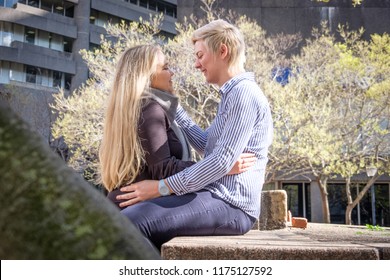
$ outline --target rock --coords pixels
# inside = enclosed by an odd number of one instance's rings
[[[260,230],[272,230],[286,228],[287,224],[287,194],[285,190],[271,190],[269,191],[263,191],[261,198],[261,213],[259,219],[259,223],[258,225]]]
[[[102,194],[66,165],[50,148],[46,143],[7,107],[0,105],[0,203],[1,207],[0,218],[0,259],[7,259],[160,259],[159,253],[141,234],[128,219],[121,215],[117,208]]]

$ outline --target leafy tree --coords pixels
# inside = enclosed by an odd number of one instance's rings
[[[332,133],[337,116],[333,110],[333,94],[339,91],[340,85],[334,81],[332,64],[337,60],[337,54],[334,48],[334,38],[325,30],[321,31],[315,30],[313,39],[307,42],[300,55],[295,56],[292,60],[293,72],[288,84],[282,88],[278,92],[274,92],[273,107],[275,127],[275,139],[271,151],[273,158],[275,173],[282,174],[279,179],[298,176],[296,175],[306,176],[317,181],[321,192],[324,217],[324,222],[330,222],[329,208],[327,198],[327,182],[332,173],[329,167],[337,158],[342,142]]]
[[[281,175],[279,179],[301,175],[317,181],[321,191],[324,221],[330,223],[330,217],[327,199],[327,181],[337,175],[346,178],[348,195],[351,176],[362,173],[370,163],[369,158],[374,157],[377,165],[381,162],[387,162],[389,138],[388,122],[389,102],[386,71],[388,67],[388,49],[386,45],[388,35],[375,35],[371,44],[360,39],[364,30],[353,32],[340,28],[340,34],[344,39],[344,43],[337,43],[326,28],[313,32],[314,39],[308,41],[300,54],[292,59],[293,73],[289,83],[279,91],[274,99],[273,108],[275,119],[275,139],[271,152],[274,164],[274,171]],[[380,173],[388,173],[388,169],[384,167]],[[354,202],[354,206],[365,193],[366,187],[359,199]],[[370,184],[374,182],[377,177],[374,177]]]
[[[340,59],[334,72],[341,77],[345,86],[339,97],[345,106],[340,107],[344,122],[350,124],[343,126],[340,132],[343,138],[343,156],[335,166],[335,172],[345,178],[348,204],[346,210],[346,223],[351,225],[351,213],[353,209],[380,175],[390,173],[388,164],[390,152],[389,146],[390,138],[389,120],[390,116],[390,89],[389,85],[390,77],[389,73],[390,63],[390,50],[389,46],[390,38],[388,34],[379,35],[374,34],[369,42],[360,39],[364,30],[351,32],[341,27],[340,34],[344,38],[344,42],[336,45],[340,55]],[[373,164],[378,169],[378,173],[368,180],[365,186],[353,201],[350,191],[351,177],[363,172]]]

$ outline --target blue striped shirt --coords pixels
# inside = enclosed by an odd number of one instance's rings
[[[220,89],[221,100],[219,104],[217,114],[210,127],[204,131],[192,121],[182,107],[179,107],[176,116],[176,121],[180,125],[194,148],[204,154],[204,158],[195,164],[176,174],[167,178],[168,184],[176,195],[181,195],[202,189],[206,189],[232,205],[241,209],[252,217],[258,218],[260,213],[260,196],[264,180],[265,170],[268,159],[268,149],[272,142],[273,130],[273,122],[268,101],[255,81],[253,73],[247,72],[236,76],[225,83]],[[254,153],[257,157],[257,162],[249,171],[235,175],[227,175],[237,160],[241,153]]]

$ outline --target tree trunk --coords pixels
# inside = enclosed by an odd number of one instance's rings
[[[0,203],[1,207],[0,218],[0,259],[156,259],[160,258],[158,251],[144,238],[128,219],[121,215],[117,208],[100,193],[90,185],[78,174],[66,166],[60,158],[50,150],[49,146],[8,108],[0,104]]]
[[[353,208],[351,208],[352,202],[352,197],[350,187],[350,183],[351,179],[352,178],[348,177],[346,179],[346,187],[347,205],[345,215],[345,224],[350,225],[351,225],[351,213]]]
[[[328,199],[327,186],[327,179],[329,178],[322,176],[320,176],[319,180],[318,178],[318,183],[320,190],[322,202],[323,218],[323,222],[326,223],[330,223],[330,215]]]
[[[346,209],[346,218],[349,217],[349,223],[347,223],[347,218],[346,220],[346,224],[351,224],[351,214],[353,210],[356,206],[361,200],[370,188],[373,185],[380,175],[378,174],[377,174],[371,178],[367,183],[363,189],[363,190],[359,192],[359,193],[355,199],[352,203],[348,203],[348,205]]]

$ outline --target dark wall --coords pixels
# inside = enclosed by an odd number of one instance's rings
[[[362,27],[366,30],[365,34],[365,38],[369,38],[370,34],[376,33],[381,34],[385,33],[390,33],[390,0],[364,0],[363,5],[353,8],[351,0],[332,0],[328,3],[320,3],[310,0],[248,0],[244,1],[230,0],[217,0],[214,7],[217,9],[221,8],[234,11],[239,14],[244,14],[258,22],[260,26],[266,30],[268,34],[285,33],[291,34],[300,32],[304,38],[309,37],[313,27],[319,27],[321,22],[325,20],[329,22],[329,27],[332,32],[336,31],[339,23],[343,24],[348,23],[351,29],[355,30]],[[201,0],[180,0],[178,3],[178,20],[181,21],[183,17],[192,14],[199,18],[203,17],[204,13],[200,8],[201,4]]]

